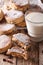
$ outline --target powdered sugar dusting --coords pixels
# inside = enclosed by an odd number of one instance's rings
[[[12,47],[12,48],[7,51],[10,52],[14,52],[21,53],[25,50],[20,49],[22,48],[16,47]]]
[[[12,19],[18,18],[24,15],[22,11],[15,10],[13,9],[7,10],[6,7],[2,7],[2,9],[4,13],[5,14]]]
[[[1,35],[0,38],[0,48],[2,48],[8,45],[9,40],[10,41],[9,37],[5,35]]]
[[[14,10],[10,10],[6,13],[7,15],[7,16],[13,19],[14,17],[14,19],[17,18],[21,17],[23,14],[21,11]]]
[[[20,33],[16,34],[14,34],[13,37],[20,41],[24,43],[28,43],[29,37],[27,35]]]
[[[3,24],[1,25],[0,26],[0,31],[7,31],[15,27],[14,26],[13,24]]]
[[[11,0],[17,5],[23,6],[28,4],[28,0]]]

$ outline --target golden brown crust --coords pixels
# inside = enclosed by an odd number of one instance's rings
[[[12,19],[8,17],[6,15],[5,18],[8,24],[9,23],[17,24],[23,21],[24,20],[24,16],[18,17],[20,18]]]
[[[4,15],[3,11],[0,9],[0,21],[3,19]]]
[[[23,6],[16,5],[15,3],[12,3],[12,8],[18,10],[25,12],[28,8],[29,9],[30,6],[28,4]]]
[[[12,44],[10,43],[8,43],[9,45],[1,49],[0,48],[0,53],[4,53],[5,52],[10,48],[11,48]]]
[[[25,21],[18,23],[17,26],[23,27],[27,26],[26,25]]]

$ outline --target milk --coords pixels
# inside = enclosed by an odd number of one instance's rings
[[[28,33],[32,38],[32,40],[36,41],[37,42],[43,40],[43,14],[38,12],[34,12],[27,14],[25,17],[27,27]]]

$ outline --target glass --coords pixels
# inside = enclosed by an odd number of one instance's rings
[[[29,34],[31,38],[29,38],[33,41],[38,42],[43,40],[43,22],[36,22],[30,21],[30,20],[26,18],[27,15],[33,12],[37,12],[37,13],[41,12],[41,10],[31,9],[29,10],[25,13],[25,19],[27,27],[28,33]],[[42,12],[42,14],[43,14],[43,13]]]

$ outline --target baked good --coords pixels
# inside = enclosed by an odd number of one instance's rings
[[[12,8],[15,9],[19,10],[24,12],[25,11],[29,8],[28,1],[29,0],[11,0],[12,4]]]
[[[18,23],[17,26],[23,27],[27,26],[26,25],[25,21]]]
[[[10,47],[11,49],[12,43],[11,42],[11,38],[6,35],[1,35],[0,38],[0,53],[6,52]]]
[[[14,34],[12,37],[12,41],[16,42],[16,44],[20,46],[26,50],[28,50],[28,47],[29,49],[31,45],[30,42],[29,38],[26,34],[20,33],[16,33],[18,34]]]
[[[21,47],[14,46],[16,47],[11,47],[13,48],[9,49],[8,48],[7,55],[12,55],[14,57],[24,58],[26,61],[28,58],[28,52],[23,49],[19,48]]]
[[[10,0],[0,0],[0,7],[1,9],[4,5],[4,4],[8,2],[9,4]]]
[[[4,14],[5,15],[10,9],[11,11],[11,4],[5,3],[2,8],[1,8]]]
[[[0,9],[0,21],[3,19],[4,15],[3,11]]]
[[[6,13],[4,10],[5,16],[5,20],[6,18],[7,23],[12,23],[17,24],[23,21],[24,20],[24,16],[23,12],[12,9],[7,11],[6,9]]]
[[[8,2],[5,2],[2,8],[8,10],[12,9],[12,4],[9,0]]]
[[[14,24],[9,24],[5,23],[7,24],[0,24],[0,35],[3,34],[8,34],[14,31],[15,29],[15,28]]]

